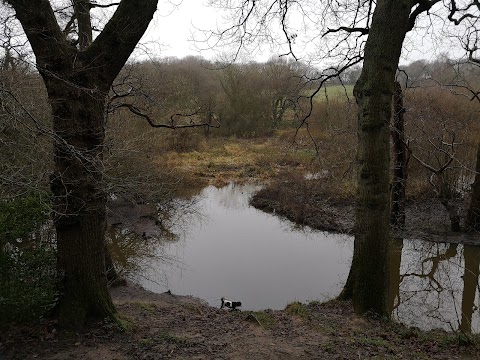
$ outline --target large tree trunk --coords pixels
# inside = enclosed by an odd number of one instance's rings
[[[476,166],[475,170],[476,172],[474,182],[472,186],[471,200],[467,215],[466,222],[467,228],[475,230],[480,231],[480,143],[478,144],[477,153]]]
[[[392,96],[394,92],[394,79],[405,35],[408,30],[408,22],[411,6],[411,1],[386,0],[377,2],[365,48],[364,64],[361,75],[354,88],[354,93],[359,108],[358,123],[358,198],[356,216],[355,239],[353,261],[352,291],[354,308],[357,313],[362,314],[371,311],[379,315],[388,317],[389,259],[390,228],[389,223],[390,203],[389,178],[389,126],[391,115]]]
[[[156,10],[158,0],[122,0],[111,18],[92,43],[89,9],[91,4],[89,0],[74,1],[79,29],[79,49],[72,43],[58,25],[54,12],[48,0],[18,0],[7,0],[13,7],[35,54],[37,67],[44,80],[52,110],[54,129],[54,151],[55,169],[51,182],[56,214],[55,223],[58,247],[58,268],[62,279],[61,296],[58,306],[61,325],[75,328],[90,318],[113,317],[114,309],[108,290],[105,265],[104,240],[106,221],[106,198],[103,188],[103,148],[105,135],[104,116],[106,97],[109,88],[144,33]]]
[[[71,86],[67,76],[63,76],[61,81],[46,74],[44,78],[52,108],[54,130],[56,137],[54,144],[55,171],[52,177],[51,186],[54,196],[55,216],[54,223],[56,228],[58,252],[58,267],[62,274],[62,300],[59,304],[59,321],[70,326],[78,326],[89,316],[103,317],[110,316],[115,312],[108,292],[105,263],[106,197],[103,187],[103,146],[105,135],[105,108],[106,92],[84,90],[97,88],[93,81],[82,82],[72,79],[76,87]],[[93,74],[84,74],[84,78],[89,79]]]

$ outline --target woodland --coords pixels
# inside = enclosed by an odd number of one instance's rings
[[[178,358],[194,355],[253,358],[326,358],[333,352],[340,358],[414,356],[432,358],[475,357],[478,341],[471,328],[472,313],[464,312],[458,334],[428,334],[390,322],[389,296],[392,238],[410,238],[475,247],[480,239],[480,61],[477,56],[479,3],[475,1],[328,1],[321,5],[308,1],[210,1],[231,14],[228,25],[204,35],[218,46],[230,45],[231,55],[212,60],[201,57],[136,59],[133,54],[159,5],[155,0],[92,1],[9,0],[1,5],[0,126],[0,309],[0,358],[55,358],[46,350],[55,340],[57,356],[121,358],[156,358],[155,353]],[[109,248],[113,212],[121,206],[148,210],[148,215],[167,233],[169,211],[207,185],[221,186],[232,182],[264,185],[251,201],[254,206],[319,230],[350,234],[355,238],[350,274],[338,299],[326,304],[292,304],[283,311],[225,315],[190,298],[170,298],[168,294],[152,295],[127,282]],[[435,30],[434,22],[440,19],[446,26],[435,36],[447,38],[458,46],[457,56],[444,52],[429,60],[400,60],[408,33]],[[265,344],[253,343],[249,334],[242,337],[245,348],[227,350],[213,334],[196,339],[192,333],[207,334],[207,316],[233,336],[238,326],[247,334],[260,331]],[[314,55],[324,62],[309,61],[297,47],[300,35],[290,21],[296,11],[321,30],[303,29],[310,39],[323,39]],[[284,52],[261,63],[240,54],[260,41],[281,42]],[[345,352],[320,322],[324,315],[355,345],[356,352]],[[301,353],[290,341],[283,350],[265,345],[295,332]],[[159,332],[152,338],[140,324],[142,311],[152,317],[147,323]],[[478,282],[480,260],[478,256],[467,265]],[[191,317],[192,327],[186,329],[181,319]]]

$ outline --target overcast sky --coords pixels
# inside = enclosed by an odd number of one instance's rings
[[[231,49],[217,47],[213,50],[204,50],[209,47],[199,41],[196,42],[192,41],[193,36],[198,40],[204,36],[201,30],[214,30],[218,28],[222,28],[221,23],[225,23],[219,10],[207,6],[208,0],[160,0],[158,10],[150,26],[144,39],[148,44],[148,48],[153,50],[155,56],[164,57],[174,56],[180,58],[190,55],[200,55],[208,59],[214,59],[223,56],[223,54],[233,54]],[[273,50],[270,45],[266,45],[261,48],[251,49],[245,54],[243,60],[267,61],[272,56],[282,51],[278,49]],[[279,35],[278,37],[283,39],[283,35]]]
[[[218,48],[214,51],[205,51],[199,52],[198,48],[205,44],[191,42],[192,33],[197,33],[197,39],[200,34],[198,29],[215,29],[217,23],[222,22],[219,13],[206,5],[207,0],[164,0],[159,2],[158,10],[143,41],[146,45],[150,56],[157,57],[176,57],[180,58],[190,55],[200,55],[209,59],[213,59],[223,52],[228,52],[228,50]],[[430,36],[438,31],[430,31],[429,33],[419,35],[413,32],[408,35],[404,48],[402,63],[409,62],[420,59],[433,60],[441,53],[447,53],[452,57],[459,57],[463,55],[461,50],[449,43]],[[249,54],[249,60],[266,61],[271,55],[275,55],[275,51],[264,49],[263,53]]]
[[[149,29],[146,37],[147,42],[152,41],[148,46],[153,48],[157,56],[165,57],[174,56],[180,58],[190,55],[201,55],[205,57],[209,57],[213,56],[213,52],[204,52],[200,54],[192,41],[188,41],[192,38],[192,33],[199,29],[210,29],[215,25],[217,16],[214,10],[206,6],[203,0],[171,0],[170,2],[164,1],[160,1],[157,13]]]

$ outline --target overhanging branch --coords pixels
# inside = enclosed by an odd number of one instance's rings
[[[220,126],[217,120],[217,124],[205,123],[206,122],[197,123],[192,120],[189,124],[175,124],[175,117],[183,117],[185,118],[192,117],[200,113],[201,109],[198,109],[192,113],[187,114],[177,113],[170,116],[171,123],[169,124],[159,123],[161,124],[156,123],[152,117],[144,112],[136,106],[132,104],[123,103],[121,104],[115,105],[114,109],[125,108],[135,115],[140,117],[146,120],[149,125],[154,128],[165,128],[172,129],[191,128],[202,127],[215,128],[219,128]]]
[[[331,33],[336,33],[342,31],[349,33],[359,33],[360,35],[361,36],[368,35],[369,31],[369,29],[367,28],[356,27],[352,27],[340,26],[342,27],[332,29],[330,28],[322,35],[323,37]]]

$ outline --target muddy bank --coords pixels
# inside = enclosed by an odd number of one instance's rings
[[[371,358],[394,359],[398,358],[417,359],[474,359],[477,355],[474,345],[466,345],[466,339],[457,334],[450,334],[440,331],[425,333],[396,324],[354,316],[350,303],[334,301],[321,304],[316,302],[307,305],[293,304],[285,310],[256,312],[228,311],[208,306],[199,299],[169,294],[153,294],[135,285],[112,289],[112,295],[124,328],[108,322],[98,323],[79,332],[68,332],[57,328],[54,322],[46,322],[32,327],[16,327],[0,335],[0,359],[102,359],[106,360],[143,359],[316,359],[360,359]]]
[[[280,215],[300,225],[306,225],[318,230],[324,231],[354,234],[355,214],[355,203],[354,198],[339,197],[322,189],[321,185],[316,186],[311,184],[306,185],[295,182],[283,181],[285,182],[274,182],[255,194],[250,201],[251,205],[262,210]],[[393,235],[398,238],[407,239],[419,239],[428,241],[473,244],[480,244],[480,234],[476,232],[451,232],[448,213],[438,200],[433,198],[423,198],[406,201],[406,222],[404,231],[395,231]],[[458,204],[461,209],[464,204]]]
[[[305,191],[295,188],[294,184],[285,184],[285,187],[280,188],[276,187],[266,187],[255,194],[250,201],[251,205],[261,210],[283,216],[295,223],[301,225],[306,225],[318,230],[343,233],[353,233],[354,223],[354,203],[340,199],[334,199],[323,193],[313,194],[309,191]]]

